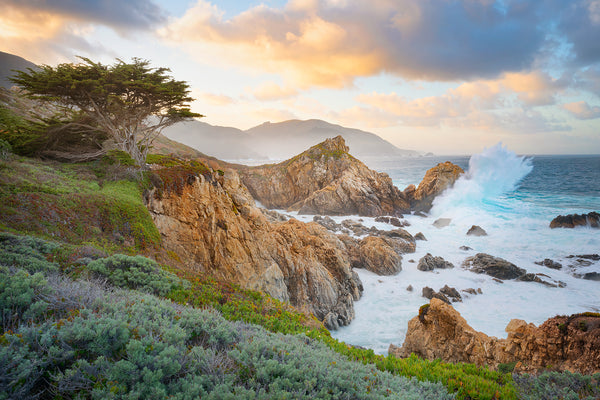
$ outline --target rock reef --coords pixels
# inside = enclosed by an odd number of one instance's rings
[[[389,353],[397,357],[406,357],[413,353],[429,360],[440,359],[446,362],[466,362],[498,368],[498,364],[515,363],[515,372],[533,372],[543,369],[568,370],[588,374],[600,372],[600,314],[590,313],[577,314],[570,316],[558,316],[548,320],[538,327],[522,320],[512,319],[505,329],[509,336],[505,339],[499,339],[474,330],[452,306],[436,298],[432,298],[429,305],[422,306],[418,315],[409,321],[407,335],[402,347],[390,345]]]
[[[460,175],[464,173],[464,170],[458,166],[448,161],[446,161],[428,170],[417,188],[413,185],[409,186],[403,191],[410,204],[411,210],[428,212],[432,206],[433,199],[445,190],[453,185]]]
[[[587,214],[571,214],[564,216],[560,215],[553,219],[550,224],[550,228],[573,228],[579,226],[588,226],[594,228],[600,228],[600,213],[596,212],[591,212]]]

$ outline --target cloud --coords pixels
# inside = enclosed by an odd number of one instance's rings
[[[287,87],[283,87],[273,82],[266,82],[251,91],[256,99],[265,101],[278,100],[289,98],[298,95],[298,90],[288,86]]]
[[[110,0],[80,1],[54,0],[43,1],[26,0],[0,0],[0,45],[3,50],[26,58],[36,63],[63,62],[73,58],[73,52],[92,54],[111,54],[110,50],[102,44],[90,43],[87,39],[94,31],[98,25],[108,26],[123,35],[135,30],[149,30],[166,21],[166,17],[159,7],[150,1],[144,0],[121,1],[117,2]]]
[[[87,23],[95,23],[126,31],[134,29],[150,29],[166,22],[166,13],[151,0],[129,0],[125,1],[105,0],[76,1],[68,0],[48,0],[44,1],[32,0],[3,0],[0,9],[4,12],[8,10],[19,10],[29,16],[38,16],[42,15],[57,16],[70,20]]]
[[[574,116],[578,119],[584,120],[600,118],[600,106],[591,106],[585,101],[579,101],[577,102],[568,103],[563,105],[563,108],[568,111]]]
[[[480,77],[494,77],[506,71],[518,71],[529,66],[544,40],[544,33],[539,29],[535,4],[507,1],[503,10],[491,1],[377,0],[366,2],[303,0],[293,0],[280,9],[260,5],[226,20],[218,7],[204,0],[200,0],[180,18],[175,20],[161,33],[164,37],[181,42],[191,41],[221,49],[219,55],[233,63],[280,74],[299,87],[321,86],[338,88],[351,85],[356,77],[375,75],[386,71],[410,79],[441,80],[472,79]]]
[[[555,6],[550,9],[561,16],[558,28],[566,36],[573,47],[572,49],[575,56],[575,62],[581,65],[588,65],[600,61],[600,25],[600,0],[582,0],[565,2],[560,0],[554,0]]]
[[[562,79],[554,79],[538,70],[526,73],[508,73],[495,80],[483,80],[463,83],[454,88],[449,89],[441,95],[410,99],[400,96],[395,93],[380,93],[374,92],[357,96],[355,100],[372,108],[371,114],[378,110],[389,114],[388,121],[395,117],[402,125],[418,127],[455,127],[485,130],[506,129],[522,132],[535,132],[570,129],[565,125],[548,119],[534,108],[556,104],[555,97],[569,86],[567,81]],[[363,110],[363,116],[368,113]]]
[[[235,103],[234,99],[228,96],[222,94],[204,93],[199,93],[193,92],[192,95],[197,98],[202,100],[210,105],[221,106],[229,105]]]

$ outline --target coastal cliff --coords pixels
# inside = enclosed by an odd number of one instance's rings
[[[396,215],[409,210],[410,205],[405,195],[393,185],[391,178],[386,173],[379,173],[370,169],[360,161],[350,155],[344,139],[340,136],[327,140],[292,158],[279,164],[240,168],[239,173],[242,181],[255,198],[267,208],[277,208],[297,211],[301,214],[380,216],[384,215]]]
[[[402,347],[390,345],[389,353],[397,357],[406,357],[413,353],[428,360],[440,359],[445,362],[463,362],[489,366],[496,369],[501,364],[515,363],[515,372],[532,372],[548,368],[573,371],[588,374],[600,372],[600,314],[586,313],[569,316],[558,316],[548,320],[538,327],[522,320],[512,319],[505,329],[509,336],[505,339],[499,339],[474,330],[454,308],[440,300],[433,298],[429,304],[420,308],[419,315],[409,321],[407,335]]]
[[[342,325],[347,325],[354,317],[353,301],[360,299],[362,285],[356,273],[352,271],[343,243],[334,235],[316,223],[305,224],[294,219],[284,222],[271,222],[256,206],[250,194],[241,183],[235,171],[212,171],[202,166],[195,169],[183,167],[165,168],[154,171],[153,181],[155,186],[146,197],[147,206],[162,237],[162,246],[181,260],[185,268],[209,273],[217,278],[239,284],[244,288],[262,291],[280,300],[287,301],[302,311],[312,313],[328,327],[334,329]]]

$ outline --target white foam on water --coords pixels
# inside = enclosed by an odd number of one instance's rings
[[[574,278],[573,273],[600,272],[600,261],[588,267],[569,268],[575,261],[567,255],[599,253],[600,235],[597,229],[582,227],[571,229],[549,229],[550,220],[565,210],[549,207],[544,208],[531,202],[524,202],[509,195],[532,169],[530,160],[516,155],[499,144],[471,158],[467,173],[456,182],[454,186],[436,199],[430,217],[405,216],[412,226],[406,228],[412,235],[422,231],[428,241],[418,241],[416,253],[403,255],[402,272],[392,277],[378,276],[366,270],[357,270],[365,288],[363,296],[355,305],[356,318],[350,325],[332,333],[333,336],[348,343],[374,349],[378,353],[386,354],[390,342],[399,345],[403,343],[408,321],[417,315],[419,306],[428,302],[421,294],[422,288],[428,286],[437,291],[446,284],[459,290],[470,288],[482,288],[482,295],[463,294],[463,302],[453,304],[472,327],[487,334],[506,338],[505,327],[511,319],[516,318],[539,324],[553,316],[588,311],[600,311],[600,283]],[[532,273],[543,273],[549,276],[548,281],[562,281],[568,285],[564,288],[552,288],[538,283],[509,281],[498,283],[488,276],[472,273],[461,266],[465,258],[480,252],[503,258]],[[417,261],[427,253],[442,257],[456,265],[454,269],[425,272],[416,270]],[[533,263],[548,257],[563,264],[562,270],[553,270]],[[487,231],[488,236],[476,237],[465,235],[472,225],[479,225]],[[450,226],[439,229],[431,224],[438,217],[451,218]],[[389,225],[377,223],[371,218],[363,218],[365,226],[392,229]],[[460,250],[461,245],[471,247],[469,251]],[[305,221],[311,220],[313,216],[300,216]],[[337,222],[349,217],[335,217]],[[414,288],[412,292],[405,290],[410,285]]]

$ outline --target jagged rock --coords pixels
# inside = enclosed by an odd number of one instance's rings
[[[470,247],[466,246],[462,246],[458,249],[465,251],[467,251],[474,250]]]
[[[590,260],[595,261],[600,261],[600,255],[596,254],[587,254],[583,255],[571,255],[566,257],[569,258],[574,258]]]
[[[576,275],[576,277],[581,277],[582,279],[596,281],[600,281],[600,273],[596,272],[590,272],[582,275]]]
[[[315,222],[319,224],[329,230],[333,232],[340,231],[342,227],[341,224],[337,224],[333,219],[328,216],[314,216],[313,218],[313,222]]]
[[[458,290],[454,288],[447,285],[444,286],[444,287],[439,290],[439,292],[443,294],[452,300],[452,302],[462,302],[462,297],[458,291]]]
[[[218,173],[205,172],[200,174],[174,168],[154,171],[153,180],[157,186],[146,196],[147,206],[162,237],[162,247],[177,255],[185,267],[237,284],[244,288],[263,291],[282,301],[288,301],[302,311],[313,314],[331,328],[349,323],[354,317],[353,302],[361,296],[362,286],[357,274],[352,270],[345,246],[335,235],[316,223],[306,224],[294,219],[284,222],[271,222],[255,204],[250,194],[242,184],[234,171],[229,170],[222,176]],[[169,190],[170,182],[174,182],[175,190]]]
[[[441,257],[437,256],[433,256],[429,253],[428,253],[420,259],[418,264],[417,269],[423,271],[431,271],[435,269],[441,269],[454,268],[453,264],[445,260]]]
[[[482,292],[481,288],[478,288],[477,290],[473,288],[467,288],[460,291],[473,295],[482,294]]]
[[[419,232],[414,236],[415,240],[427,241],[427,240],[423,233]]]
[[[449,218],[439,218],[433,222],[433,226],[434,226],[441,229],[442,228],[450,225],[451,221],[451,219]]]
[[[404,195],[409,201],[412,208],[417,211],[428,211],[431,209],[433,200],[436,196],[442,193],[446,188],[451,187],[458,178],[464,171],[458,166],[447,161],[436,166],[428,170],[417,188],[413,185],[408,186],[404,191]]]
[[[577,226],[588,226],[594,228],[600,228],[600,213],[596,212],[591,212],[587,214],[570,214],[564,216],[560,215],[553,219],[550,224],[550,228],[573,228]]]
[[[396,237],[395,238],[383,236],[368,236],[362,239],[357,239],[344,234],[337,237],[344,243],[352,268],[364,268],[380,275],[392,275],[398,273],[401,269],[402,254],[409,252],[414,252],[414,243],[405,241],[405,239]]]
[[[434,291],[432,288],[425,286],[422,290],[422,296],[430,300],[434,298],[442,301],[448,304],[450,304],[451,303],[448,297],[444,294],[443,293]]]
[[[483,253],[479,253],[474,256],[467,258],[463,264],[473,272],[481,274],[484,273],[498,279],[515,279],[525,274],[526,270],[522,269],[511,263],[503,259]]]
[[[535,282],[543,284],[547,286],[554,287],[564,287],[567,285],[562,282],[551,283],[542,279],[541,280],[541,276],[548,277],[547,275],[541,274],[527,273],[517,278],[518,281],[531,282]]]
[[[407,291],[412,292],[414,289],[412,285],[409,285],[406,289]]]
[[[487,232],[482,228],[480,226],[474,225],[467,231],[466,235],[471,236],[487,236]]]
[[[255,198],[268,208],[275,208],[295,210],[302,214],[345,215],[377,216],[386,215],[398,215],[409,210],[410,205],[402,192],[394,186],[390,177],[386,174],[371,170],[358,160],[350,155],[344,140],[340,135],[312,147],[299,155],[276,165],[266,165],[255,167],[238,167],[241,179]]]
[[[549,268],[558,270],[562,268],[562,264],[561,264],[550,259],[547,258],[542,261],[536,261],[535,264]]]
[[[573,315],[569,317],[555,317],[548,320],[539,327],[514,318],[506,327],[507,339],[498,339],[474,330],[453,307],[433,297],[429,306],[409,321],[405,342],[402,347],[390,346],[388,352],[395,357],[407,357],[412,353],[429,360],[440,359],[445,362],[457,363],[462,362],[488,366],[496,369],[500,363],[519,362],[515,368],[515,372],[533,372],[544,369],[551,365],[553,369],[574,371],[584,374],[592,374],[600,371],[600,314],[588,313]]]
[[[278,212],[273,210],[269,210],[262,208],[261,211],[267,218],[270,222],[284,222],[288,220],[288,218],[284,215]]]
[[[397,227],[402,227],[406,226],[406,221],[400,221],[399,219],[404,217],[400,214],[399,217],[400,218],[395,217],[383,216],[375,218],[376,223],[377,222],[381,222],[385,223],[390,224]]]

